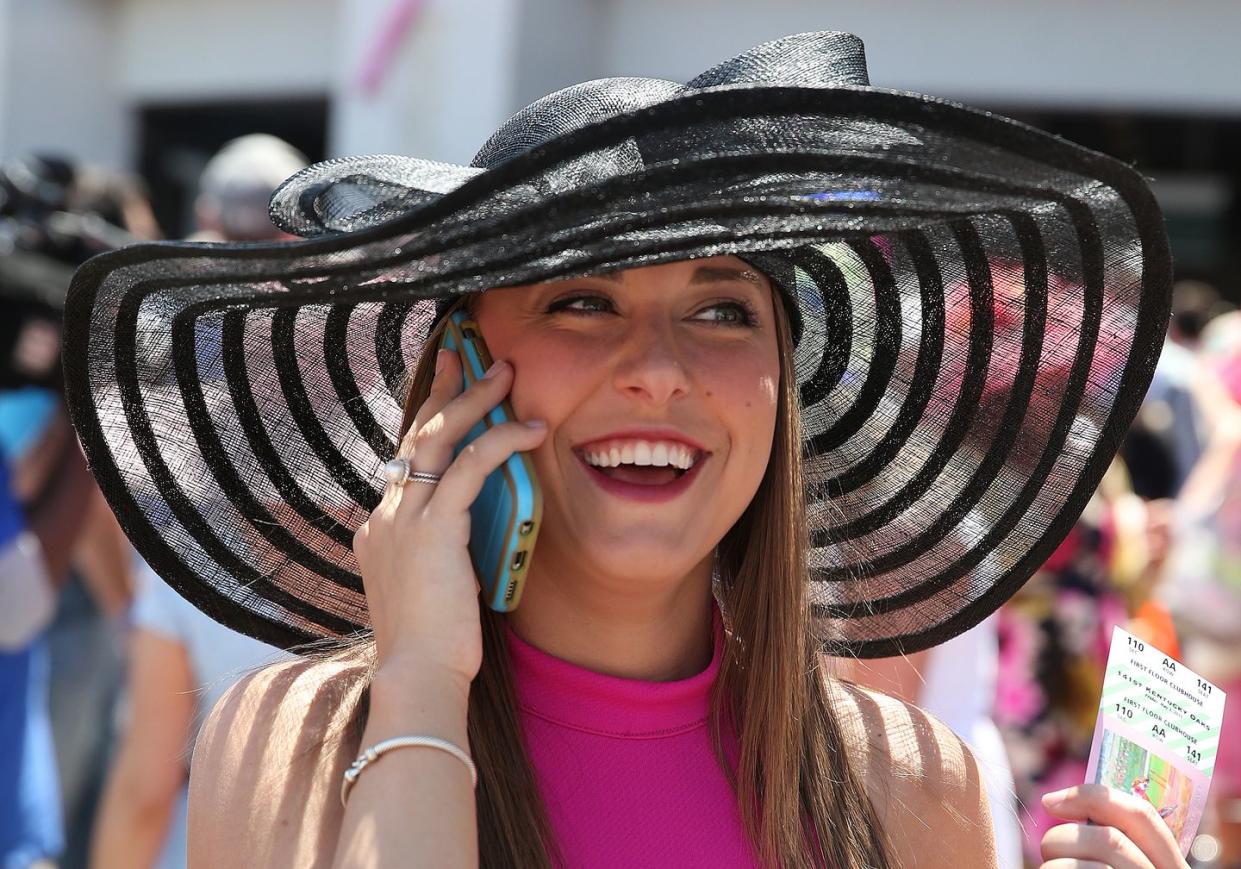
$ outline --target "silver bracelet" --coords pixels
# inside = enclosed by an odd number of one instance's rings
[[[464,763],[470,772],[472,787],[477,787],[477,769],[475,764],[466,752],[453,743],[436,737],[420,736],[403,736],[382,741],[364,750],[344,773],[341,788],[341,803],[345,806],[350,791],[363,770],[380,758],[385,753],[394,749],[410,747],[428,747],[444,751],[452,755]]]

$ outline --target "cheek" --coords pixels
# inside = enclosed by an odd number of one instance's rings
[[[705,395],[731,431],[733,447],[739,458],[750,459],[763,468],[770,456],[778,406],[779,373],[773,366],[762,364],[740,365],[734,364],[720,370],[718,375],[705,388]]]
[[[500,298],[494,301],[489,299],[478,310],[477,317],[492,357],[508,361],[514,367],[514,379],[509,398],[518,419],[544,418],[554,427],[557,418],[555,412],[556,398],[562,394],[558,381],[566,381],[575,368],[568,364],[567,353],[554,342],[540,342],[523,333],[517,317],[511,315],[500,303],[508,300]]]
[[[515,378],[510,397],[514,410],[519,419],[541,418],[546,420],[553,430],[569,415],[584,393],[593,387],[594,383],[589,374],[593,369],[583,349],[558,341],[526,342],[512,346],[506,357],[514,366]]]

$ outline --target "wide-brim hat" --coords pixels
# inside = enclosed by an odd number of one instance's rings
[[[382,495],[381,464],[393,454],[407,374],[443,301],[462,293],[675,260],[734,253],[764,270],[784,294],[796,327],[795,361],[804,432],[813,607],[820,638],[830,652],[874,656],[925,648],[971,627],[1000,605],[1048,556],[1073,524],[1111,460],[1152,376],[1169,312],[1170,262],[1161,215],[1142,177],[1124,164],[1010,120],[922,95],[870,88],[860,41],[845,33],[813,33],[764,43],[687,83],[631,78],[592,81],[548,95],[505,122],[468,168],[399,156],[331,160],[298,173],[273,198],[273,218],[306,241],[280,245],[151,244],[98,256],[77,273],[66,311],[65,360],[70,409],[100,486],[139,552],[173,587],[220,623],[283,647],[366,630],[369,619],[351,537]]]

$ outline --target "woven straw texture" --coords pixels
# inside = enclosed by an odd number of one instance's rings
[[[593,81],[547,96],[507,121],[467,168],[396,156],[330,161],[294,176],[272,199],[277,222],[310,240],[281,246],[145,245],[98,257],[76,275],[66,312],[66,371],[72,415],[104,492],[141,553],[176,589],[222,623],[282,647],[367,629],[368,615],[350,539],[382,494],[380,466],[393,452],[405,376],[442,302],[459,293],[598,271],[731,252],[768,272],[795,305],[797,371],[805,433],[814,611],[825,650],[867,656],[919,649],[947,639],[986,617],[1034,571],[1066,534],[1107,467],[1151,378],[1168,315],[1169,259],[1161,217],[1142,178],[1122,164],[1014,122],[935,99],[869,87],[860,41],[845,33],[788,36],[722,64],[686,85],[634,78]]]

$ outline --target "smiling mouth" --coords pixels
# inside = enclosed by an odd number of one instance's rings
[[[705,459],[706,454],[702,451],[684,444],[672,442],[614,441],[594,444],[575,450],[581,460],[594,471],[607,478],[632,485],[657,487],[670,484],[682,478],[696,465]]]

